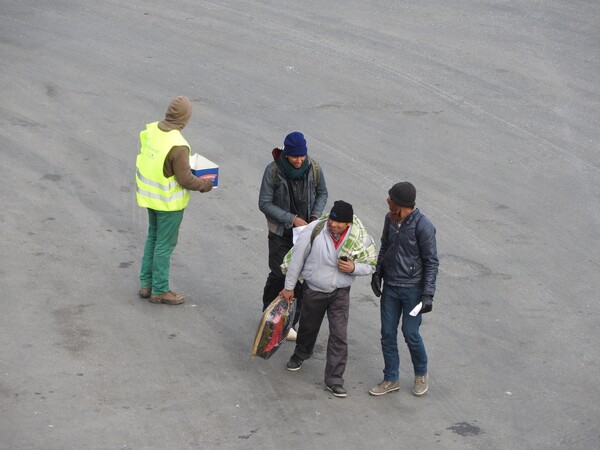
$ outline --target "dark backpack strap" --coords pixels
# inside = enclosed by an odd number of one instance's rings
[[[321,220],[313,229],[311,233],[310,241],[311,245],[313,244],[314,240],[321,231],[323,230],[326,220]]]
[[[319,184],[321,172],[320,167],[317,161],[311,158],[311,162],[313,167],[313,175],[315,186],[315,191],[318,184]]]
[[[272,155],[275,162],[272,167],[272,180],[275,185],[278,181],[277,171],[278,159],[283,156],[282,155],[283,151],[282,148],[277,147],[272,150]]]
[[[419,249],[419,253],[420,251],[420,243],[417,229],[420,222],[423,216],[421,213],[418,219],[415,224],[415,236]]]

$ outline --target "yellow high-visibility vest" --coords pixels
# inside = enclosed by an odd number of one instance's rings
[[[139,206],[161,211],[178,211],[184,209],[189,203],[189,191],[185,189],[176,181],[175,176],[165,177],[163,173],[164,162],[169,151],[175,146],[187,146],[190,153],[190,146],[179,130],[163,131],[158,128],[158,121],[146,125],[146,129],[140,132],[141,148],[136,160],[136,198]]]

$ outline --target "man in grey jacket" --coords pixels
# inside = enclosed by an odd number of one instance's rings
[[[302,317],[299,327],[295,350],[287,365],[288,371],[296,371],[301,368],[303,361],[311,357],[323,319],[326,313],[329,321],[329,334],[324,381],[327,388],[335,397],[346,397],[343,375],[345,370],[348,352],[347,341],[347,329],[349,316],[350,288],[356,276],[372,274],[376,263],[377,251],[372,238],[367,233],[359,219],[354,215],[352,205],[340,200],[335,202],[328,216],[312,224],[300,235],[296,244],[286,256],[282,268],[286,271],[285,286],[280,295],[288,301],[292,301],[296,284],[300,278],[304,279]]]
[[[269,262],[270,273],[267,278],[263,294],[263,312],[278,295],[283,288],[285,277],[281,271],[280,266],[286,253],[293,247],[293,228],[303,226],[317,219],[322,213],[327,201],[328,193],[322,170],[316,162],[308,157],[306,141],[303,134],[297,131],[286,135],[283,148],[275,148],[272,152],[274,161],[267,165],[262,180],[259,197],[259,208],[266,215],[268,228]],[[292,325],[296,325],[300,314],[302,296],[298,296],[297,313]],[[296,333],[293,328],[287,338],[293,339]]]

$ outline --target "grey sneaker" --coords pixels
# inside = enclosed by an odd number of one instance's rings
[[[334,384],[334,385],[327,386],[327,389],[336,397],[343,398],[347,397],[347,393],[343,386],[338,384]]]
[[[413,392],[415,396],[420,396],[424,394],[428,391],[428,376],[426,373],[425,375],[421,375],[415,376],[415,380],[413,388]]]
[[[297,371],[301,368],[303,363],[303,359],[299,358],[297,355],[293,354],[289,360],[286,366],[287,370],[290,371]]]
[[[384,395],[390,392],[396,391],[400,389],[399,381],[393,382],[384,380],[369,390],[369,394],[376,396]]]

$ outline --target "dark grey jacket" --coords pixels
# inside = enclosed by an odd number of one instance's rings
[[[282,237],[285,229],[292,228],[295,215],[291,213],[290,196],[288,184],[283,172],[276,161],[272,161],[266,168],[264,172],[260,189],[258,204],[260,210],[266,215],[268,230]],[[314,166],[311,161],[307,179],[308,203],[309,216],[320,217],[327,202],[328,194],[325,179],[322,171],[319,166],[320,174],[318,178],[318,183],[315,187],[315,178],[313,175]],[[274,149],[274,159],[276,153]],[[272,165],[276,165],[275,169]]]
[[[388,213],[385,218],[376,271],[380,273],[386,284],[403,287],[422,287],[424,294],[434,295],[439,264],[437,255],[436,236],[436,230],[431,221],[416,208],[402,223],[400,227],[393,221]]]

